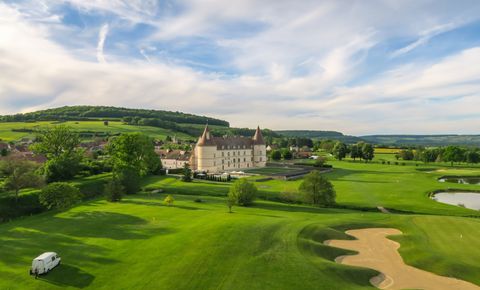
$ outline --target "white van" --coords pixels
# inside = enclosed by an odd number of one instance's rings
[[[56,266],[60,264],[61,258],[54,252],[46,252],[35,258],[32,262],[32,266],[30,270],[30,274],[35,275],[44,274],[48,272]]]

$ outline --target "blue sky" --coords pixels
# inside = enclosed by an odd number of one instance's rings
[[[62,0],[18,0],[0,2],[0,114],[24,112],[51,107],[80,104],[107,105],[183,111],[226,119],[234,126],[254,127],[258,124],[273,129],[303,129],[336,130],[351,134],[381,134],[478,133],[480,95],[480,1],[359,1],[252,1],[186,0],[182,1]]]

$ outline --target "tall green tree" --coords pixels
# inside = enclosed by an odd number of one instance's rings
[[[68,126],[60,125],[41,132],[37,138],[40,142],[36,143],[31,147],[33,151],[38,154],[44,154],[48,159],[44,166],[44,173],[48,182],[54,181],[71,179],[77,174],[80,169],[80,163],[83,157],[83,150],[78,147],[80,140],[79,134],[75,132]]]
[[[293,157],[293,155],[291,151],[287,149],[285,149],[282,151],[282,155],[283,159],[288,160],[292,159]]]
[[[347,145],[341,142],[336,142],[332,150],[332,153],[337,160],[341,160],[345,158],[348,151]]]
[[[471,150],[465,153],[465,161],[470,164],[475,164],[480,162],[480,153],[477,151]]]
[[[270,158],[275,161],[276,161],[280,160],[282,156],[281,151],[277,150],[272,150],[271,155],[270,153]]]
[[[362,154],[361,156],[361,150],[358,146],[358,145],[353,144],[355,145],[351,145],[350,150],[350,156],[355,162],[356,158],[361,158]]]
[[[462,162],[464,159],[465,155],[465,151],[464,149],[459,147],[460,146],[455,146],[451,145],[453,146],[447,146],[444,150],[442,155],[443,161],[450,162],[452,167],[454,162]]]
[[[336,194],[332,184],[316,170],[314,170],[305,176],[302,182],[299,187],[299,191],[303,193],[305,196],[306,201],[314,205],[318,205],[329,206],[335,204]]]
[[[191,182],[192,180],[192,171],[188,163],[185,163],[183,168],[183,172],[182,181],[187,182]]]
[[[34,163],[29,161],[12,158],[7,158],[0,162],[0,170],[5,177],[4,184],[5,189],[14,191],[15,201],[18,202],[18,198],[20,190],[26,188],[32,187],[36,187],[40,186],[43,182],[43,178],[35,173],[36,169],[38,169],[38,165]]]
[[[373,145],[368,143],[364,143],[362,147],[362,158],[366,161],[371,161],[374,157],[374,149]]]
[[[112,140],[107,147],[107,149],[111,157],[113,167],[112,170],[114,177],[118,179],[124,188],[127,194],[137,193],[140,188],[140,178],[148,174],[158,171],[159,167],[161,168],[161,163],[158,155],[155,153],[153,139],[141,133],[127,133],[129,134],[124,134]]]

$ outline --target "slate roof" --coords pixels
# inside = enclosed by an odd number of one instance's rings
[[[264,145],[265,143],[260,129],[258,126],[253,138],[251,138],[240,136],[232,136],[216,137],[212,136],[207,125],[204,130],[202,135],[197,142],[197,146],[217,146],[217,150],[238,149],[250,149],[254,145]]]

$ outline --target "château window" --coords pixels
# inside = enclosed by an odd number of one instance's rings
[[[230,156],[230,152],[227,152],[228,156]]]
[[[224,152],[222,152],[222,157],[224,157]],[[222,145],[222,147],[223,147],[223,146]]]

